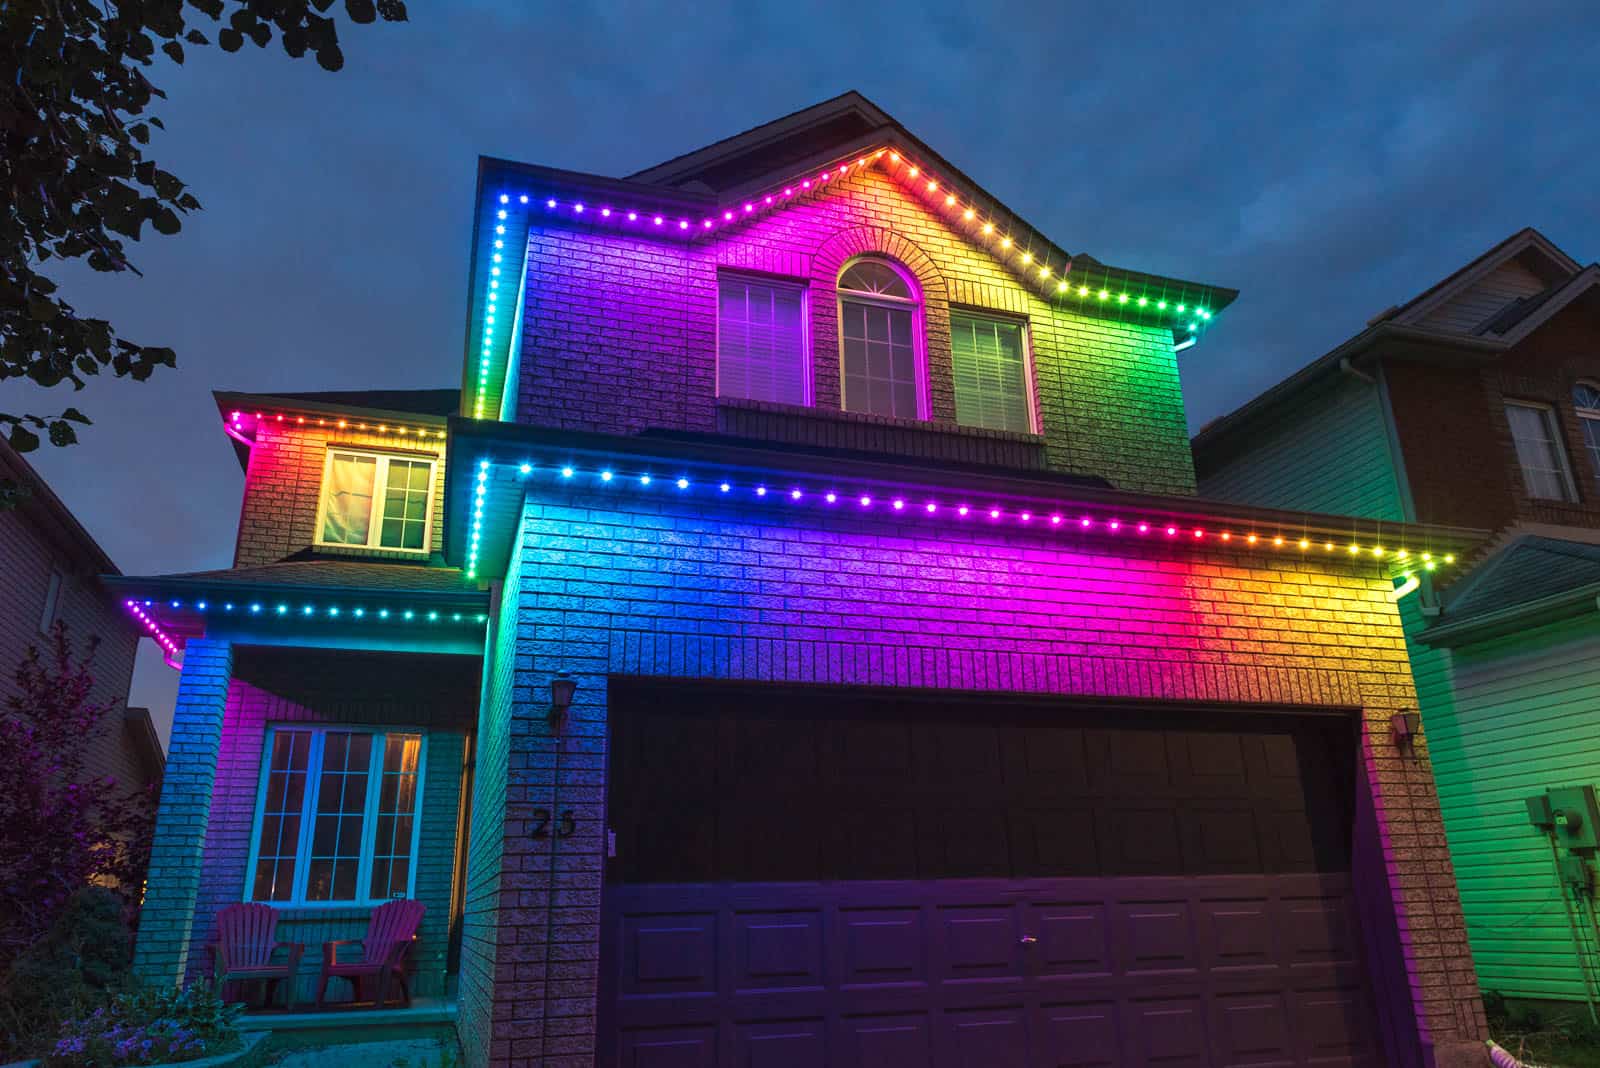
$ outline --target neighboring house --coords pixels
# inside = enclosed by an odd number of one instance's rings
[[[0,439],[0,480],[16,483],[20,494],[16,508],[0,508],[0,709],[19,693],[14,674],[31,645],[50,655],[50,632],[57,621],[65,622],[75,658],[82,655],[88,638],[99,639],[92,666],[94,681],[90,700],[116,705],[97,736],[86,741],[85,773],[114,778],[131,793],[147,789],[160,780],[164,755],[147,709],[126,707],[140,633],[99,577],[118,573],[112,561],[28,462]]]
[[[1600,613],[1600,267],[1580,265],[1531,228],[1513,235],[1413,300],[1383,313],[1362,332],[1239,409],[1203,428],[1193,441],[1201,494],[1232,502],[1338,511],[1390,523],[1466,524],[1497,531],[1462,574],[1424,572],[1420,594],[1402,600],[1421,713],[1481,984],[1510,997],[1583,1001],[1600,991],[1600,961],[1592,957],[1587,909],[1560,884],[1548,837],[1531,824],[1525,800],[1553,788],[1600,784]]]
[[[1484,1020],[1430,778],[1391,742],[1391,716],[1416,704],[1394,594],[1399,552],[1467,553],[1477,532],[1346,519],[1197,500],[1175,354],[1200,339],[1234,293],[1067,254],[861,96],[851,93],[621,180],[486,159],[481,162],[460,399],[414,394],[219,395],[222,422],[248,464],[237,564],[231,571],[122,580],[127,601],[185,653],[169,775],[137,962],[147,979],[172,983],[202,967],[216,909],[234,900],[278,903],[296,941],[352,936],[375,901],[402,893],[427,903],[416,986],[452,997],[471,1065],[1481,1064]]]

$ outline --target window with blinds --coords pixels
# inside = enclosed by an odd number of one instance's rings
[[[719,396],[801,405],[807,404],[802,288],[796,286],[724,274],[719,280],[717,392]]]
[[[1033,430],[1027,384],[1022,325],[1017,322],[953,313],[951,318],[953,371],[957,421],[963,425],[1027,433]]]

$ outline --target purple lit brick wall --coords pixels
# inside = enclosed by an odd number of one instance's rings
[[[815,512],[810,507],[650,498],[647,494],[566,495],[535,486],[525,509],[520,562],[506,582],[520,619],[515,689],[542,694],[555,670],[573,671],[581,681],[568,734],[553,736],[538,700],[514,703],[498,743],[509,749],[498,945],[516,951],[515,976],[502,969],[492,1009],[495,1065],[590,1065],[593,1059],[604,817],[607,680],[611,675],[949,689],[962,691],[1171,701],[1361,708],[1365,726],[1361,752],[1374,834],[1359,850],[1358,878],[1376,915],[1399,929],[1375,954],[1393,969],[1379,987],[1401,1006],[1405,1028],[1446,1049],[1470,1052],[1485,1028],[1425,752],[1402,761],[1388,740],[1390,714],[1416,704],[1390,583],[1373,565],[1269,551],[1234,553],[1057,534]],[[527,835],[526,811],[552,805],[556,790],[578,817],[578,834],[560,842]]]
[[[1044,436],[1034,439],[1050,469],[1105,477],[1121,488],[1191,494],[1195,485],[1171,332],[1057,311],[874,169],[865,169],[795,200],[793,204],[689,245],[620,234],[611,226],[542,225],[541,209],[534,207],[529,241],[517,421],[544,426],[631,433],[651,428],[700,431],[734,430],[796,440],[793,422],[762,429],[760,421],[720,416],[715,387],[716,282],[719,268],[783,277],[806,285],[816,409],[837,411],[841,405],[836,278],[849,257],[876,252],[901,261],[918,279],[923,292],[932,423],[861,418],[878,431],[869,448],[927,459],[949,459],[953,450],[929,429],[957,430],[950,350],[950,309],[984,310],[1027,319],[1035,373],[1036,413]],[[980,461],[1032,467],[1016,442],[1003,449],[979,432],[972,447]],[[836,423],[819,420],[810,431],[821,445],[840,443]]]

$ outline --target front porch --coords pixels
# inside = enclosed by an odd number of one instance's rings
[[[176,983],[214,972],[220,913],[246,902],[270,906],[275,942],[303,946],[298,965],[263,1007],[264,982],[229,983],[228,996],[252,1004],[252,1028],[440,1025],[453,1020],[472,756],[481,671],[482,594],[457,588],[448,603],[399,604],[393,590],[360,589],[274,601],[237,587],[201,596],[133,599],[132,609],[183,652],[182,675],[134,968],[149,982]],[[399,984],[390,982],[388,1008],[354,1011],[355,984],[340,976],[327,982],[325,1011],[315,1011],[328,943],[360,943],[377,906],[401,898],[423,906],[403,968],[412,1006],[401,1009]],[[339,946],[339,962],[363,958],[361,944]],[[360,999],[371,1003],[375,990],[369,981]],[[287,962],[288,950],[279,948],[272,962]]]

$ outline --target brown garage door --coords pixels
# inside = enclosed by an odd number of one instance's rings
[[[1131,710],[1082,714],[1063,710],[719,690],[684,693],[618,689],[613,705],[609,820],[618,841],[604,896],[601,1064],[645,1068],[1129,1066],[1379,1064],[1370,995],[1363,981],[1349,867],[1351,728],[1341,720],[1186,713],[1181,722]]]

